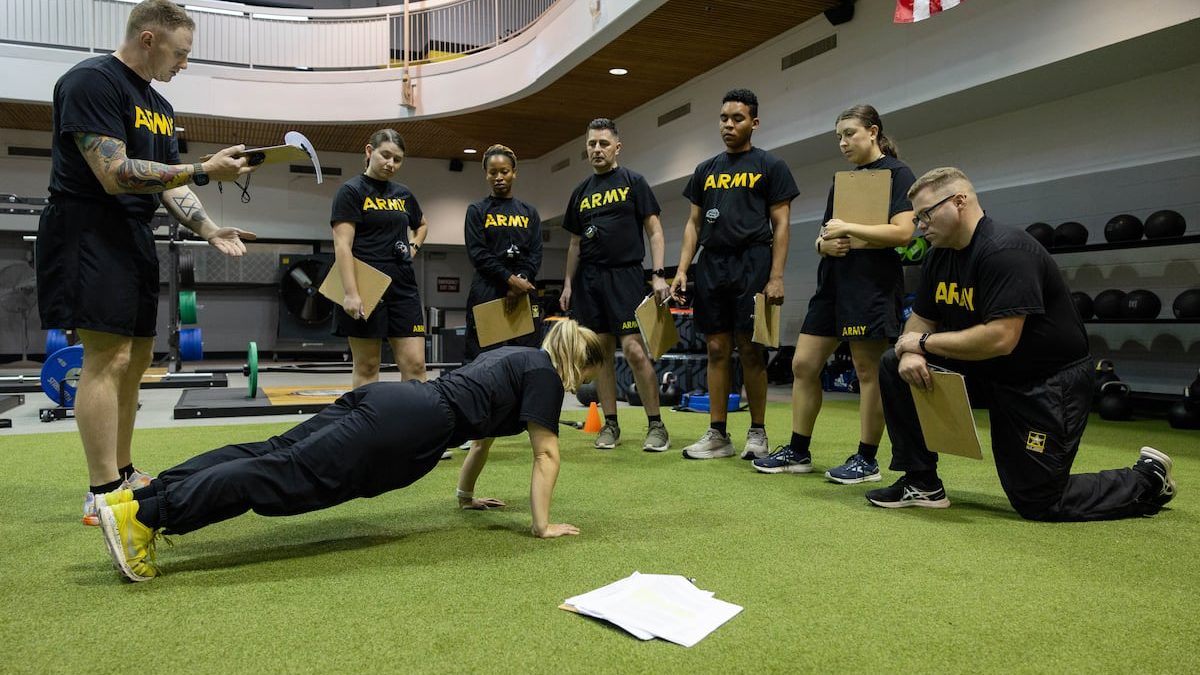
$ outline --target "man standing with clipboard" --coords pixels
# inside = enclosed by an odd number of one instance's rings
[[[937,472],[937,455],[927,449],[909,386],[928,390],[932,384],[930,361],[966,370],[991,390],[990,416],[992,449],[1001,484],[1013,507],[1025,519],[1045,521],[1088,521],[1154,515],[1174,497],[1176,489],[1170,456],[1153,448],[1143,447],[1133,467],[1088,474],[1069,473],[1091,410],[1093,375],[1086,333],[1063,276],[1045,249],[1025,231],[997,224],[985,215],[970,180],[957,168],[939,168],[920,177],[908,191],[918,225],[934,249],[924,264],[912,314],[895,346],[881,360],[880,375],[887,429],[894,447],[891,469],[905,473],[894,485],[866,493],[873,505],[890,508],[913,506],[944,508],[951,505]]]
[[[618,165],[617,159],[621,146],[615,123],[603,117],[589,123],[586,136],[587,154],[594,173],[573,191],[567,206],[562,227],[571,234],[560,306],[564,312],[574,307],[574,316],[580,324],[597,332],[604,344],[604,361],[597,372],[596,386],[606,420],[593,445],[598,449],[613,449],[620,441],[620,430],[617,419],[614,356],[617,335],[649,421],[643,449],[651,453],[669,449],[669,434],[661,419],[655,371],[640,337],[635,311],[644,298],[643,262],[644,254],[643,231],[651,244],[653,297],[660,303],[667,301],[669,291],[663,267],[664,241],[659,215],[659,204],[643,176]]]

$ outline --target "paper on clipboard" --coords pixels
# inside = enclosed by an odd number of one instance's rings
[[[312,164],[315,172],[316,183],[322,184],[323,177],[318,157],[314,147],[308,139],[301,133],[297,131],[288,131],[284,137],[284,143],[279,145],[255,148],[247,148],[238,155],[247,157],[251,166],[297,161],[306,161]],[[212,157],[211,153],[202,157],[200,161],[206,161]]]
[[[519,298],[512,312],[505,312],[505,297],[476,305],[473,310],[480,347],[485,347],[534,332],[532,305],[528,293]]]
[[[841,171],[835,173],[832,217],[848,223],[875,225],[888,223],[891,198],[891,171],[886,169],[872,170]]]
[[[754,301],[754,326],[752,338],[753,342],[769,347],[778,348],[780,343],[780,336],[781,306],[768,303],[764,293],[756,293]]]
[[[672,315],[665,303],[659,304],[651,293],[642,301],[635,310],[635,317],[638,322],[639,330],[648,350],[651,360],[656,361],[679,342],[679,335]]]
[[[929,450],[943,454],[952,454],[979,460],[982,456],[981,445],[968,397],[965,380],[961,374],[940,368],[930,366],[929,370],[933,385],[931,390],[926,391],[910,385],[915,406],[926,444]]]
[[[381,301],[384,293],[391,282],[390,276],[366,263],[355,258],[354,262],[355,274],[359,295],[362,301],[364,318],[368,318]],[[345,293],[339,265],[335,262],[317,291],[340,307],[344,303]]]

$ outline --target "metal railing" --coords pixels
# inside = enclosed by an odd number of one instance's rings
[[[191,61],[249,68],[319,70],[355,70],[390,68],[451,59],[489,49],[525,31],[560,0],[434,0],[391,7],[362,10],[291,10],[256,7],[210,0],[183,0],[185,8],[196,23]],[[120,41],[132,3],[128,0],[0,0],[0,42],[95,52],[112,51]]]

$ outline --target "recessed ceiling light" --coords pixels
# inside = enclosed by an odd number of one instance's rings
[[[463,150],[464,155],[465,154],[476,154],[478,151],[474,148],[467,148]]]
[[[608,71],[610,75],[618,76],[622,76],[627,75],[629,71],[624,68],[612,68]]]

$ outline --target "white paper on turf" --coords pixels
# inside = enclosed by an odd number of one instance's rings
[[[688,579],[677,575],[640,574],[636,572],[631,576],[590,592],[567,599],[565,603],[574,607],[579,613],[609,621],[643,640],[659,637],[687,647],[692,646],[739,613],[743,607],[716,599],[713,592],[699,589]]]

